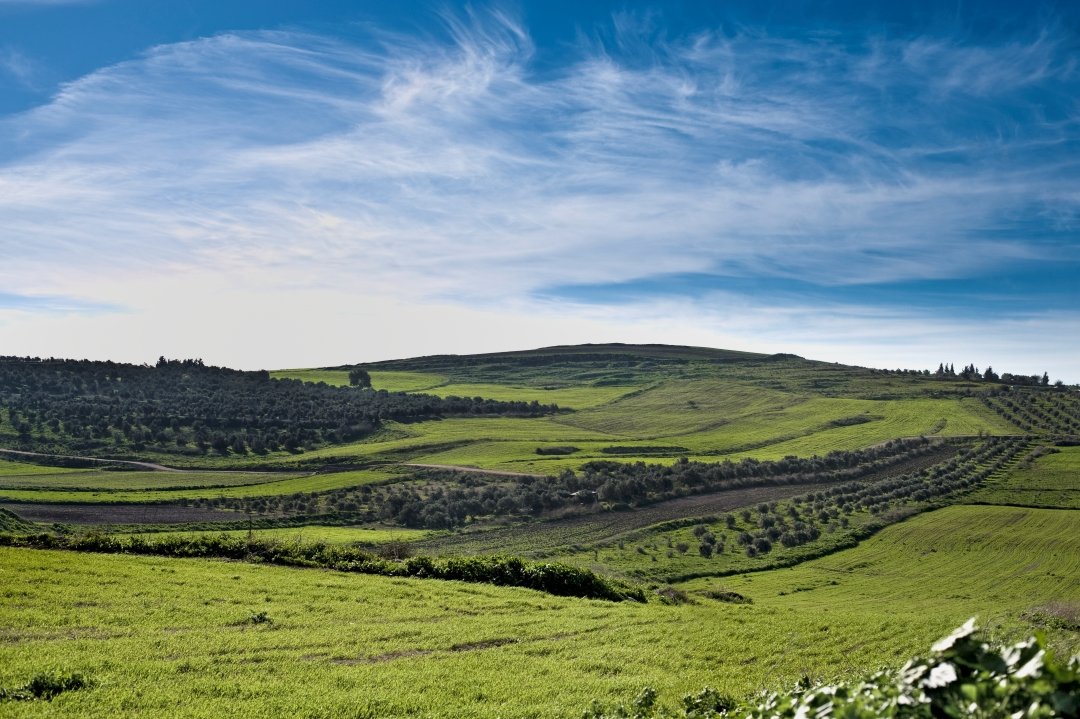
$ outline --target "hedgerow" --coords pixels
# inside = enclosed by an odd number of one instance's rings
[[[595,705],[583,714],[583,719],[704,719],[710,717],[738,717],[748,719],[799,719],[837,717],[848,719],[933,719],[944,717],[1031,719],[1049,718],[1074,719],[1080,716],[1080,656],[1061,661],[1047,648],[1042,634],[1007,647],[993,647],[977,639],[973,619],[933,646],[928,656],[911,660],[898,671],[882,671],[861,682],[814,686],[804,681],[787,692],[769,692],[741,705],[710,688],[684,698],[680,710],[662,706],[654,689],[646,687],[630,706],[603,707]]]
[[[646,602],[643,590],[600,576],[589,570],[556,563],[528,563],[517,557],[499,555],[449,558],[413,557],[401,561],[383,558],[372,552],[353,546],[224,535],[191,537],[173,536],[154,538],[97,534],[77,535],[38,534],[32,535],[0,534],[0,546],[162,556],[184,558],[222,558],[294,566],[327,568],[341,571],[387,576],[444,579],[533,589],[556,595],[619,601],[630,600]]]

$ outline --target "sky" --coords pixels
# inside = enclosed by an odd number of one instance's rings
[[[588,342],[655,342],[777,353],[876,367],[934,369],[943,362],[1080,382],[1080,10],[1076,3],[909,2],[620,2],[545,0],[461,3],[268,0],[0,0],[0,355],[82,357],[151,363],[161,355],[250,369],[333,365],[441,353],[470,353]]]

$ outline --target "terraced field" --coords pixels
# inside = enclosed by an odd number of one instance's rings
[[[775,412],[801,402],[803,398],[758,387],[715,380],[673,380],[657,384],[604,407],[575,413],[558,419],[562,423],[615,436],[637,439],[652,439],[692,433],[729,423],[733,417]]]
[[[91,492],[104,490],[131,491],[151,490],[156,491],[184,489],[220,488],[268,484],[298,478],[302,474],[279,472],[227,472],[205,471],[169,472],[153,471],[77,470],[30,465],[23,466],[33,467],[34,471],[24,474],[13,472],[5,473],[0,468],[0,492],[11,490],[66,490]]]
[[[15,461],[7,459],[0,459],[0,483],[13,478],[30,478],[40,475],[50,476],[58,478],[63,475],[76,475],[93,471],[88,469],[60,468],[20,461]]]
[[[348,370],[312,369],[288,369],[274,371],[270,373],[271,378],[278,379],[293,379],[315,383],[321,382],[333,386],[349,386]]]
[[[1054,453],[1041,456],[1028,466],[1018,468],[1006,476],[971,495],[970,501],[991,504],[1080,509],[1080,447],[1061,447]]]
[[[390,470],[371,469],[317,474],[281,474],[217,473],[149,473],[129,479],[129,475],[145,473],[113,472],[95,472],[90,476],[97,477],[94,484],[80,483],[78,489],[71,489],[67,472],[59,472],[57,484],[51,484],[48,474],[34,475],[38,478],[37,488],[9,489],[0,484],[0,502],[47,502],[70,503],[158,503],[221,497],[232,498],[288,495],[300,492],[315,492],[385,481],[396,475]],[[162,482],[157,486],[144,486],[156,481]]]
[[[924,435],[963,436],[984,432],[1011,436],[1019,431],[976,401],[967,399],[911,399],[886,401],[818,398],[802,399],[778,393],[757,393],[745,387],[728,388],[710,404],[687,410],[691,387],[702,388],[702,382],[680,382],[670,402],[666,384],[590,410],[548,418],[526,419],[496,418],[458,419],[394,426],[373,440],[308,452],[302,460],[407,461],[529,472],[550,473],[576,468],[593,459],[672,462],[682,455],[702,461],[743,458],[776,459],[789,455],[804,456],[865,447],[899,437]],[[574,453],[563,456],[541,456],[538,448],[572,446]],[[620,434],[634,427],[645,433],[636,435]],[[626,454],[611,454],[613,446]]]
[[[743,575],[719,580],[700,579],[685,583],[686,590],[698,592],[722,588],[751,598],[756,606],[820,615],[825,626],[838,614],[863,613],[869,622],[885,613],[917,622],[921,616],[958,612],[977,616],[982,624],[1005,632],[1025,621],[1054,625],[1054,617],[1080,608],[1080,512],[1065,510],[958,505],[927,513],[893,526],[855,548],[786,570]],[[1080,643],[1078,628],[1057,638],[1075,651]]]
[[[419,392],[444,397],[452,396],[467,397],[479,396],[488,399],[512,401],[537,401],[543,404],[557,404],[563,408],[583,409],[607,403],[635,390],[638,385],[612,386],[599,387],[586,384],[575,386],[548,386],[470,382],[452,382],[444,376],[432,373],[401,371],[375,371],[370,372],[373,388],[396,392]],[[348,386],[348,370],[295,369],[271,372],[271,378],[296,379],[308,382],[322,382],[334,386]]]

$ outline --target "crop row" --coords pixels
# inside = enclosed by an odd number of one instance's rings
[[[862,509],[873,515],[884,515],[892,509],[895,515],[883,517],[887,520],[902,517],[906,505],[928,502],[972,489],[1014,460],[1027,445],[1026,440],[1015,438],[990,438],[975,446],[967,448],[948,461],[912,472],[871,482],[849,482],[793,498],[787,512],[795,522],[789,525],[783,514],[768,516],[770,509],[775,513],[775,507],[761,505],[757,531],[740,533],[737,539],[750,556],[770,552],[773,542],[779,541],[787,548],[815,541],[821,534],[815,523],[837,522],[840,527],[848,527],[848,517]],[[735,517],[729,514],[725,519],[729,528],[735,528]],[[744,522],[750,519],[744,510]]]
[[[895,441],[857,452],[835,452],[823,457],[800,458],[790,457],[770,463],[748,458],[739,462],[703,463],[683,460],[671,465],[637,463],[591,462],[579,474],[568,470],[555,477],[499,477],[435,470],[418,471],[410,481],[378,486],[368,485],[319,493],[259,497],[202,499],[191,502],[197,506],[216,507],[258,514],[349,514],[360,520],[390,522],[409,527],[439,529],[458,527],[485,516],[539,516],[556,510],[599,507],[602,502],[613,508],[639,507],[682,497],[750,487],[833,483],[875,475],[897,465],[941,451],[943,445],[937,441],[917,438]]]
[[[1002,417],[1028,432],[1048,432],[1060,435],[1080,435],[1080,400],[1072,393],[1061,391],[1010,391],[981,397],[984,403]]]

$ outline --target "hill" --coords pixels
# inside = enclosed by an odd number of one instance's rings
[[[1000,639],[1047,628],[1053,647],[1078,650],[1076,471],[1080,402],[1071,389],[924,371],[869,369],[797,358],[701,348],[607,344],[251,373],[163,359],[157,367],[8,358],[0,363],[0,534],[63,533],[9,544],[162,555],[228,546],[232,560],[90,555],[12,547],[0,549],[5,595],[0,620],[15,641],[0,641],[0,687],[19,687],[47,667],[64,666],[99,683],[53,700],[69,716],[88,716],[182,705],[187,716],[214,714],[226,697],[233,711],[252,716],[577,715],[595,699],[624,704],[647,684],[672,697],[710,684],[740,698],[787,685],[804,674],[830,681],[906,658],[974,613]],[[595,577],[650,601],[616,604],[511,588],[507,567],[529,567],[538,587],[558,592],[560,577]],[[365,369],[373,388],[350,387],[349,373]],[[515,558],[474,563],[469,557],[495,553]],[[466,576],[469,585],[420,577]]]

